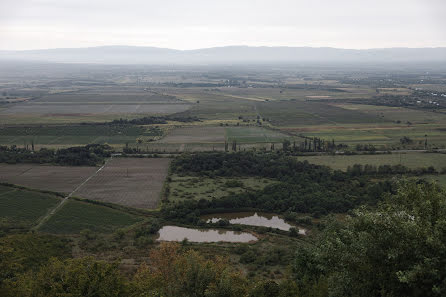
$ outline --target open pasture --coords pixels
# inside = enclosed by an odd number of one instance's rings
[[[267,186],[277,182],[273,180],[265,178],[243,177],[239,177],[235,179],[223,177],[212,178],[173,175],[169,184],[170,189],[169,198],[170,201],[183,201],[189,199],[195,199],[193,200],[220,198],[235,193],[239,193],[247,191],[251,191],[260,190]],[[238,183],[234,183],[235,180]]]
[[[328,155],[320,156],[313,156],[297,157],[301,161],[306,160],[311,163],[328,166],[336,170],[346,170],[348,166],[352,166],[355,164],[367,165],[366,164],[377,166],[384,165],[402,165],[412,169],[421,168],[432,166],[439,171],[446,167],[446,154],[436,153],[431,153],[411,152],[409,153],[377,154],[375,155],[336,155],[332,156]]]
[[[90,167],[82,166],[78,167],[62,166],[56,166],[32,164],[6,164],[0,163],[0,182],[6,182],[20,185],[35,189],[48,190],[63,193],[70,193],[80,184],[98,169],[95,167]]]
[[[84,230],[90,230],[96,232],[102,232],[107,233],[115,231],[116,229],[126,227],[135,223],[141,220],[139,217],[117,210],[107,207],[71,199],[66,203],[38,229],[41,231],[58,234],[77,234]]]
[[[166,158],[114,158],[106,164],[107,165],[78,190],[73,195],[94,200],[114,203],[137,208],[155,208],[157,207],[161,192],[167,173],[170,160]]]

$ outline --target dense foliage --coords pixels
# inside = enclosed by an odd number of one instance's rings
[[[170,121],[185,122],[189,122],[200,121],[198,117],[176,115],[172,115],[170,116],[155,116],[145,117],[133,119],[124,119],[114,120],[110,123],[113,124],[118,124],[122,125],[127,124],[139,125],[162,124],[167,124],[169,120]]]
[[[311,164],[306,161],[302,162],[297,161],[296,158],[274,153],[238,152],[240,153],[208,153],[184,155],[179,157],[172,162],[172,172],[179,174],[193,174],[197,175],[234,177],[239,176],[253,176],[278,179],[280,182],[269,185],[260,190],[230,195],[219,199],[195,201],[191,200],[179,204],[171,205],[166,204],[163,210],[164,215],[170,219],[178,219],[184,222],[197,222],[200,214],[210,210],[245,209],[250,208],[264,211],[281,213],[288,212],[297,212],[312,213],[318,215],[333,212],[346,212],[362,204],[375,205],[383,193],[392,191],[392,185],[390,181],[372,182],[368,176],[355,176],[339,171],[333,171],[327,167]]]
[[[95,144],[89,144],[89,145],[56,150],[44,148],[35,151],[24,148],[19,148],[15,146],[8,147],[6,146],[0,146],[0,163],[8,163],[12,164],[19,163],[47,163],[72,166],[79,166],[83,165],[88,166],[94,166],[103,163],[104,159],[111,156],[111,147],[107,145]]]
[[[249,282],[242,273],[233,269],[225,258],[206,259],[194,250],[182,250],[178,244],[162,244],[159,248],[152,251],[149,256],[150,265],[142,264],[130,280],[123,277],[119,270],[117,263],[109,263],[102,261],[97,261],[92,258],[66,259],[53,258],[35,270],[30,270],[7,280],[3,285],[2,296],[31,296],[35,297],[80,296],[106,297],[111,296],[158,296],[181,297],[255,297],[270,296],[286,297],[299,296],[295,283],[285,281],[280,285],[272,281]]]
[[[306,287],[308,291],[315,287],[328,285],[327,296],[396,296],[446,296],[446,193],[434,185],[422,182],[417,183],[404,181],[399,184],[397,193],[386,198],[376,209],[358,208],[345,224],[334,222],[328,224],[322,236],[315,245],[298,250],[295,266],[296,277],[301,287]]]
[[[26,272],[32,271],[37,269],[48,262],[51,257],[66,258],[70,255],[71,252],[68,240],[56,237],[57,236],[26,234],[18,234],[16,235],[11,235],[0,238],[0,295],[3,296],[1,289],[4,283],[15,279],[20,275]]]
[[[407,174],[417,175],[430,174],[435,174],[439,172],[432,166],[421,168],[411,169],[405,166],[399,164],[395,165],[381,165],[377,166],[369,164],[363,165],[359,164],[355,164],[352,166],[348,166],[347,173],[352,176],[367,175],[384,175]]]

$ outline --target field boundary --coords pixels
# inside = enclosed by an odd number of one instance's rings
[[[111,156],[111,158],[106,160],[104,164],[96,171],[80,184],[70,193],[65,197],[62,200],[58,205],[51,210],[41,219],[38,222],[36,226],[31,229],[36,230],[37,230],[49,219],[65,204],[72,195],[84,185],[92,178],[98,174],[107,164],[112,158]]]

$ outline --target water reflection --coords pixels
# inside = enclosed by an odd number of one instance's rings
[[[261,213],[251,212],[242,212],[238,213],[227,213],[215,215],[208,215],[202,217],[209,223],[216,223],[220,220],[228,220],[232,224],[237,224],[268,227],[275,228],[286,231],[290,231],[290,228],[295,227],[285,222],[285,220],[274,214]],[[306,230],[302,228],[298,228],[299,230],[299,234],[305,235]]]
[[[163,226],[159,231],[159,241],[181,241],[185,239],[192,242],[245,242],[256,241],[257,239],[255,236],[249,233],[223,230],[211,229],[205,229],[201,230],[199,229],[187,228],[175,226]]]

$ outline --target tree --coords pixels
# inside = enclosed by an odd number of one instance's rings
[[[285,151],[289,151],[291,143],[288,139],[284,139],[283,142],[283,150]]]
[[[406,136],[404,136],[404,137],[400,139],[400,143],[404,145],[408,144],[412,144],[413,142],[414,141],[410,138]]]
[[[101,261],[96,261],[91,258],[60,260],[53,257],[48,263],[40,268],[38,272],[34,274],[30,272],[23,275],[12,285],[12,292],[11,296],[36,297],[81,296],[101,297],[118,296],[122,296],[125,290],[124,281],[119,272],[117,263],[108,263]]]
[[[232,145],[232,151],[237,151],[237,144],[236,140],[233,140]]]
[[[215,297],[225,296],[229,297],[244,296],[247,291],[247,286],[246,281],[239,272],[231,270],[225,258],[217,257],[212,260],[207,260],[195,251],[180,252],[180,246],[175,243],[162,243],[160,248],[152,251],[150,255],[151,265],[140,267],[132,282],[132,296],[158,296],[181,297],[185,296],[204,297]]]
[[[446,296],[446,193],[437,186],[429,183],[403,180],[399,183],[397,192],[393,195],[388,195],[376,209],[371,210],[361,206],[342,226],[335,222],[329,223],[316,247],[299,249],[294,267],[297,279],[301,285],[315,284],[324,279],[328,280],[329,296]]]

